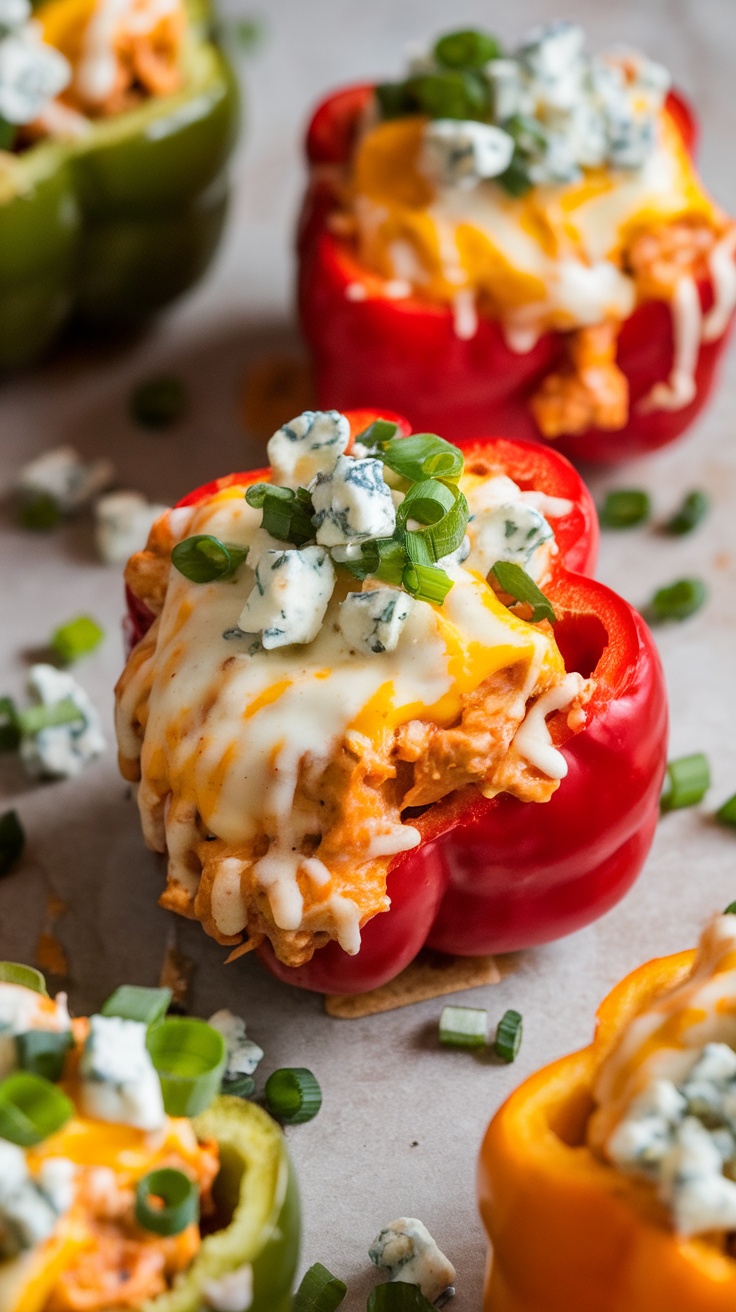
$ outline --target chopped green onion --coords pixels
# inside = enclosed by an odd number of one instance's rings
[[[729,904],[724,910],[723,914],[736,914],[736,901]]]
[[[25,843],[25,834],[16,811],[12,810],[0,815],[0,875],[7,873],[22,853]]]
[[[494,1051],[505,1062],[512,1063],[518,1054],[522,1042],[523,1026],[522,1015],[517,1011],[509,1008],[502,1017],[498,1025],[494,1045]]]
[[[521,566],[511,561],[497,561],[491,571],[501,589],[517,601],[528,603],[533,607],[531,621],[535,623],[546,618],[551,623],[556,623],[556,616],[551,602]]]
[[[434,72],[421,73],[408,79],[405,84],[406,92],[418,109],[432,118],[444,118],[461,120],[484,119],[489,111],[489,87],[483,76],[473,70],[459,70],[451,69]]]
[[[0,115],[0,150],[5,151],[10,151],[13,145],[17,131],[18,130],[16,124],[10,122],[5,118]]]
[[[675,535],[685,535],[694,530],[707,515],[710,509],[710,500],[706,493],[696,489],[686,495],[677,511],[663,526],[666,532]]]
[[[608,493],[599,513],[600,522],[603,527],[618,529],[630,528],[646,521],[651,514],[651,504],[649,495],[644,490],[628,489],[620,489]]]
[[[251,1098],[256,1089],[255,1081],[252,1076],[244,1073],[237,1072],[232,1074],[224,1074],[221,1084],[221,1092],[226,1095],[247,1099]]]
[[[439,1025],[439,1039],[442,1044],[457,1047],[484,1047],[487,1042],[487,1025],[488,1015],[485,1009],[449,1005],[444,1007],[441,1013]]]
[[[708,593],[705,583],[698,578],[685,578],[658,590],[654,595],[646,611],[646,616],[651,622],[678,621],[686,619],[698,611],[706,601]]]
[[[84,721],[84,714],[71,697],[66,697],[54,704],[39,704],[17,712],[16,721],[21,732],[25,736],[33,736],[47,728]]]
[[[379,448],[377,453],[384,464],[402,477],[417,482],[432,477],[456,483],[463,471],[464,458],[460,449],[435,434],[415,434],[389,440],[379,439],[377,444]]]
[[[436,42],[433,52],[435,60],[446,67],[456,69],[480,69],[488,62],[502,57],[502,48],[497,39],[485,33],[472,29],[453,32],[442,37]]]
[[[171,561],[175,568],[193,583],[205,583],[227,579],[233,575],[246,558],[247,548],[234,544],[226,544],[211,535],[195,535],[179,542],[172,550]]]
[[[372,576],[382,581],[398,586],[402,585],[403,574],[407,561],[407,554],[404,544],[396,538],[372,539],[361,544],[361,559],[341,562],[341,567],[346,569],[360,580]]]
[[[140,986],[124,985],[118,987],[102,1006],[100,1014],[106,1017],[117,1017],[138,1022],[150,1026],[160,1021],[165,1017],[172,998],[172,990],[168,988],[148,988]]]
[[[445,571],[435,566],[416,564],[409,564],[404,569],[402,579],[404,589],[417,599],[423,601],[441,606],[452,587],[453,583]]]
[[[272,1073],[265,1084],[265,1097],[268,1110],[278,1119],[287,1124],[305,1123],[316,1116],[322,1104],[322,1095],[320,1087],[313,1073],[305,1068],[282,1068]]]
[[[19,521],[22,527],[32,531],[44,532],[53,529],[59,524],[63,517],[61,509],[58,503],[50,494],[40,493],[29,498],[23,500],[19,514]]]
[[[0,1138],[5,1139],[21,1147],[33,1147],[59,1130],[74,1114],[74,1104],[54,1084],[38,1075],[25,1071],[16,1071],[0,1083]]]
[[[104,631],[91,617],[82,615],[57,628],[51,638],[51,646],[62,661],[69,664],[94,651],[104,639]]]
[[[729,826],[736,827],[736,794],[723,803],[716,813],[716,819],[721,823]]]
[[[381,119],[387,120],[394,119],[412,111],[413,107],[405,82],[377,84],[375,88],[375,95]],[[359,440],[363,440],[361,435]]]
[[[521,198],[529,192],[533,186],[528,169],[528,165],[522,154],[517,149],[507,169],[496,180],[506,193],[516,199]]]
[[[430,478],[412,486],[397,511],[397,528],[403,530],[408,519],[416,520],[426,526],[406,531],[405,543],[409,557],[416,563],[434,564],[454,552],[461,544],[465,536],[469,515],[469,508],[464,494],[454,487]],[[411,547],[421,540],[424,549],[423,558],[417,561]]]
[[[131,396],[131,415],[135,422],[142,426],[157,429],[168,427],[183,417],[188,407],[188,398],[186,390],[181,380],[173,376],[162,375],[145,381],[136,386]]]
[[[668,763],[665,778],[665,782],[660,801],[661,810],[665,812],[694,805],[701,801],[710,786],[710,773],[708,760],[704,754],[698,753],[676,759]]]
[[[139,1181],[136,1191],[135,1213],[136,1221],[143,1229],[161,1236],[170,1237],[177,1235],[199,1220],[199,1190],[193,1180],[182,1171],[171,1168],[160,1168],[149,1173]]]
[[[184,1017],[170,1017],[149,1030],[147,1041],[148,1050],[161,1081],[165,1110],[169,1116],[180,1117],[197,1115],[208,1107],[219,1091],[227,1060],[227,1047],[221,1034],[203,1021]]]
[[[403,528],[410,518],[424,525],[436,525],[455,507],[459,499],[457,491],[436,479],[424,479],[413,484],[406,494],[397,511],[397,524]]]
[[[27,988],[44,996],[48,996],[45,978],[37,969],[18,963],[5,961],[0,963],[0,983],[5,983]]]
[[[376,419],[364,430],[356,436],[355,441],[370,449],[387,443],[398,435],[398,426],[395,422],[383,419]]]
[[[293,489],[267,483],[257,483],[246,489],[245,498],[248,504],[263,511],[262,526],[270,535],[280,541],[292,543],[298,547],[314,540],[315,530],[312,521],[314,510],[309,492],[305,488]]]
[[[367,1304],[367,1312],[436,1312],[436,1305],[429,1302],[418,1286],[402,1281],[390,1281],[374,1288],[370,1293]]]
[[[49,1031],[37,1029],[28,1031],[16,1036],[16,1048],[19,1067],[54,1083],[58,1082],[62,1077],[67,1052],[74,1044],[72,1031]]]
[[[21,734],[17,719],[17,710],[12,699],[8,697],[0,697],[0,752],[15,751],[20,746]]]
[[[293,1305],[293,1312],[333,1312],[343,1301],[347,1292],[347,1286],[343,1281],[332,1275],[326,1267],[320,1263],[314,1263],[305,1274],[294,1296]]]

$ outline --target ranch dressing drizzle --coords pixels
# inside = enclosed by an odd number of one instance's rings
[[[672,368],[667,382],[657,382],[637,406],[639,412],[644,414],[659,410],[676,411],[691,403],[696,393],[695,373],[698,361],[702,326],[702,315],[699,292],[695,280],[691,277],[683,277],[678,282],[672,302],[672,313],[674,344],[674,355]]]
[[[719,339],[727,329],[732,313],[736,305],[736,264],[734,258],[736,247],[736,227],[734,227],[714,247],[710,254],[708,263],[714,291],[714,303],[704,318],[702,334],[702,339],[709,342]]]

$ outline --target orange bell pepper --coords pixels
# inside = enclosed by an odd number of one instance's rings
[[[586,1143],[586,1127],[594,1105],[592,1090],[600,1066],[634,1016],[688,975],[696,955],[692,951],[650,961],[627,977],[608,995],[599,1010],[593,1044],[542,1069],[525,1082],[500,1109],[487,1130],[479,1163],[479,1200],[481,1216],[493,1248],[485,1289],[484,1312],[732,1312],[736,1305],[736,1261],[702,1238],[682,1238],[674,1233],[667,1211],[646,1182],[624,1174],[594,1155]]]

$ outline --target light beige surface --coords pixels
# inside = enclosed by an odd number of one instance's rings
[[[29,839],[23,866],[0,883],[0,956],[32,960],[50,890],[69,906],[57,927],[70,959],[72,1004],[78,1012],[96,1006],[120,981],[155,982],[170,934],[197,963],[193,1001],[202,1014],[226,1004],[243,1013],[266,1054],[263,1073],[283,1063],[311,1066],[324,1086],[324,1109],[314,1123],[289,1132],[305,1204],[304,1264],[320,1259],[350,1284],[345,1312],[359,1312],[374,1281],[366,1251],[380,1225],[403,1213],[421,1217],[458,1268],[456,1312],[477,1312],[486,1250],[474,1209],[474,1162],[485,1124],[506,1093],[539,1064],[588,1041],[595,1005],[615,980],[646,957],[691,945],[704,918],[736,897],[736,835],[716,828],[708,813],[736,789],[734,611],[736,596],[736,359],[732,356],[716,399],[704,421],[674,449],[593,480],[596,494],[605,486],[646,486],[663,518],[694,485],[713,495],[714,514],[697,534],[674,543],[649,529],[604,537],[600,575],[638,605],[655,587],[685,574],[702,574],[713,585],[708,607],[689,622],[658,633],[672,701],[672,754],[707,751],[715,783],[704,807],[665,818],[639,884],[604,920],[559,944],[524,954],[499,985],[471,991],[467,1002],[488,1007],[494,1022],[508,1005],[523,1011],[526,1037],[518,1062],[510,1069],[435,1045],[438,1002],[351,1022],[327,1018],[318,998],[275,983],[248,960],[224,968],[224,954],[193,925],[174,922],[154,905],[162,881],[159,861],[145,851],[128,789],[117,775],[113,750],[76,782],[31,786],[11,759],[0,758],[0,793],[20,811]],[[225,248],[208,282],[146,339],[119,350],[64,357],[0,389],[1,485],[31,454],[64,441],[113,456],[123,483],[159,499],[175,499],[201,480],[260,459],[260,448],[240,431],[235,403],[248,360],[289,340],[291,229],[301,183],[299,140],[305,111],[322,90],[357,77],[399,72],[402,42],[462,21],[499,21],[504,37],[558,11],[554,0],[520,0],[515,6],[444,5],[438,0],[271,0],[266,45],[242,67],[248,81],[249,127],[237,161],[237,198]],[[121,663],[119,575],[96,562],[87,520],[49,536],[23,534],[3,515],[0,554],[0,692],[20,693],[29,653],[43,645],[55,624],[85,610],[104,623],[108,636],[102,650],[78,668],[111,733],[111,689]],[[702,112],[704,174],[722,203],[736,210],[732,120],[736,106],[736,37],[731,0],[634,0],[606,5],[575,0],[564,11],[587,22],[595,45],[626,37],[668,64]],[[151,436],[132,427],[125,414],[130,383],[161,367],[184,374],[195,400],[190,420],[171,435]]]

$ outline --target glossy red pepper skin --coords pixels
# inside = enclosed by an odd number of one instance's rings
[[[367,272],[355,259],[347,242],[329,230],[328,219],[336,204],[329,169],[348,162],[359,123],[373,92],[373,86],[361,85],[338,92],[319,105],[307,132],[306,154],[314,173],[303,206],[299,235],[299,307],[302,330],[314,362],[317,405],[342,409],[387,403],[407,416],[415,431],[435,431],[456,442],[490,430],[516,438],[542,441],[528,404],[544,377],[564,363],[564,335],[547,332],[527,355],[510,351],[498,322],[480,315],[477,333],[467,341],[456,336],[452,311],[414,296],[396,302],[382,295],[382,280]],[[591,430],[584,434],[557,439],[554,446],[572,458],[612,462],[670,443],[691,424],[708,399],[727,337],[701,344],[694,401],[680,410],[640,413],[636,406],[656,382],[668,379],[673,360],[672,316],[668,303],[654,301],[641,304],[621,328],[617,360],[630,385],[630,418],[625,428],[615,431]],[[669,96],[668,109],[692,154],[698,128],[688,104],[677,96]],[[714,302],[712,285],[700,284],[701,303],[706,312]],[[366,298],[351,299],[356,286]]]
[[[341,993],[369,991],[397,975],[425,944],[448,953],[471,955],[519,949],[559,938],[600,916],[622,897],[639,873],[652,840],[666,760],[667,708],[661,665],[651,636],[640,616],[614,592],[585,576],[595,567],[599,528],[591,496],[568,461],[549,448],[491,437],[461,444],[468,469],[478,457],[509,475],[523,490],[535,490],[570,501],[570,511],[554,521],[558,551],[546,590],[559,618],[554,631],[568,668],[596,678],[596,690],[588,706],[585,728],[573,736],[563,726],[559,740],[570,770],[549,803],[522,803],[507,795],[486,799],[472,786],[431,807],[412,821],[423,833],[420,846],[395,858],[387,875],[391,910],[373,918],[363,929],[360,953],[350,957],[334,942],[318,950],[308,964],[294,969],[278,961],[267,944],[258,951],[266,966],[279,978],[307,989]],[[262,470],[220,479],[192,492],[179,505],[193,505],[229,482],[258,481],[269,473]],[[135,597],[128,616],[135,638],[141,637],[153,618]],[[355,433],[373,416],[364,414],[352,427]]]

